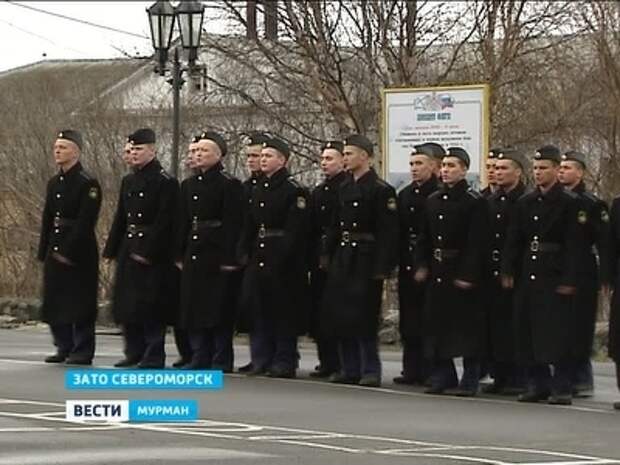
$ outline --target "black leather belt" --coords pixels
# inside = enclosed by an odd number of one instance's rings
[[[358,232],[342,231],[341,238],[341,242],[347,243],[353,241],[364,241],[371,242],[375,240],[374,234],[370,233]]]
[[[53,226],[57,228],[59,227],[63,227],[72,226],[76,223],[76,219],[70,219],[58,217],[54,217],[53,222]]]
[[[285,231],[282,229],[273,229],[265,228],[264,225],[260,225],[258,232],[258,236],[260,240],[261,239],[271,237],[282,237],[285,235]]]
[[[459,255],[460,251],[461,250],[455,249],[449,249],[435,248],[433,251],[433,257],[435,260],[439,262],[443,261],[443,259],[448,258],[455,258]]]
[[[222,226],[222,221],[218,220],[209,220],[199,221],[196,220],[192,221],[192,231],[198,231],[199,229],[210,228],[217,228]]]
[[[555,243],[545,242],[541,242],[537,240],[530,241],[530,252],[558,252],[562,250],[561,244]]]
[[[137,224],[128,224],[127,227],[127,232],[133,234],[143,232],[141,233],[147,232],[151,229],[149,225]]]

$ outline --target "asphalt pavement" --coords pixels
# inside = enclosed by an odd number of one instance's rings
[[[618,398],[612,364],[606,363],[595,364],[596,390],[593,398],[576,400],[572,406],[519,404],[512,397],[482,396],[471,399],[429,395],[416,388],[392,385],[391,379],[400,372],[400,354],[392,349],[383,349],[384,385],[380,388],[337,385],[311,379],[307,376],[317,362],[312,344],[302,344],[299,380],[284,380],[261,377],[249,378],[238,374],[226,375],[222,391],[67,391],[64,386],[65,366],[44,364],[41,359],[52,350],[49,333],[44,327],[25,327],[11,330],[0,330],[0,465],[77,464],[251,464],[288,465],[295,464],[418,465],[471,464],[575,465],[620,464],[620,412],[613,411],[611,403]],[[200,407],[200,420],[192,423],[123,424],[70,422],[65,419],[65,400],[72,399],[162,399],[198,399]],[[121,355],[122,339],[113,335],[98,335],[95,367],[110,367]],[[237,367],[248,362],[248,347],[240,341],[236,346]],[[177,356],[170,336],[167,347],[170,364]]]

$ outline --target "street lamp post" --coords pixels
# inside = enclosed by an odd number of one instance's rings
[[[172,175],[176,177],[178,172],[179,158],[180,116],[180,91],[184,83],[182,76],[184,72],[193,70],[197,59],[204,16],[204,7],[201,2],[193,1],[183,1],[175,8],[168,0],[159,0],[147,9],[150,26],[152,43],[157,61],[155,71],[164,77],[168,72],[172,76],[166,81],[172,86],[173,94],[173,138],[171,159],[171,167]],[[188,63],[186,67],[180,62],[178,47],[174,47],[174,54],[172,62],[172,69],[167,68],[168,56],[174,30],[175,17],[178,23],[182,47],[188,51]]]

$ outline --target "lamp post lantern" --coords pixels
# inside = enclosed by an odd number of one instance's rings
[[[201,2],[193,1],[181,1],[175,9],[168,0],[158,0],[146,10],[148,14],[152,42],[157,61],[156,71],[162,76],[171,75],[167,81],[173,88],[173,135],[171,169],[172,175],[176,177],[178,172],[179,158],[180,114],[180,91],[184,83],[182,76],[185,71],[190,71],[194,68],[198,53],[204,17],[204,6]],[[188,51],[188,65],[183,65],[180,60],[178,47],[175,46],[171,69],[167,67],[169,51],[171,45],[175,22],[178,22],[182,47]]]

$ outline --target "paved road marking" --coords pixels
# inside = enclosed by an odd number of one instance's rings
[[[147,424],[123,423],[103,423],[69,421],[64,418],[64,411],[50,411],[52,406],[64,409],[64,404],[60,403],[11,399],[0,399],[0,405],[38,405],[45,408],[43,412],[31,413],[21,413],[0,411],[0,417],[16,418],[74,425],[65,427],[0,428],[0,432],[83,431],[130,429],[145,431],[243,441],[246,445],[248,441],[293,445],[353,454],[374,454],[382,456],[407,457],[421,457],[490,464],[495,465],[597,465],[620,464],[620,459],[603,458],[569,453],[543,450],[485,445],[463,445],[431,442],[399,438],[355,434],[233,422],[223,422],[211,419],[182,424],[159,423]],[[536,461],[520,461],[516,462],[492,457],[493,453],[519,454],[541,457]],[[373,442],[372,447],[354,447],[346,443],[346,440]],[[384,448],[386,444],[397,444],[410,447]],[[346,444],[333,444],[329,441],[340,440]],[[472,455],[463,455],[464,451]],[[539,461],[543,456],[546,461]]]

